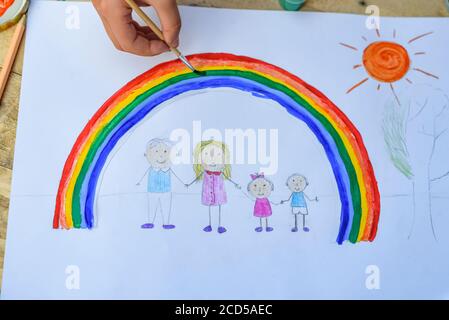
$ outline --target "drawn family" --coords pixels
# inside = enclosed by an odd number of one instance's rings
[[[152,139],[147,145],[145,156],[148,162],[149,166],[137,185],[141,184],[145,177],[147,177],[148,209],[148,221],[141,226],[142,229],[151,229],[155,227],[155,220],[159,211],[163,228],[167,230],[174,229],[175,225],[171,223],[172,199],[172,186],[171,179],[172,175],[187,188],[196,183],[202,182],[201,204],[208,207],[208,223],[202,230],[206,232],[213,232],[212,219],[212,207],[218,207],[218,219],[217,232],[221,234],[228,231],[222,223],[222,208],[228,201],[225,186],[227,182],[237,189],[242,190],[241,186],[231,178],[230,153],[225,143],[214,140],[200,141],[194,151],[194,179],[189,183],[184,183],[172,169],[171,156],[172,143],[167,139]],[[307,203],[309,201],[318,201],[318,197],[310,198],[304,192],[309,184],[305,176],[298,174],[293,174],[286,180],[286,185],[290,192],[289,198],[278,203],[273,202],[269,199],[274,189],[274,184],[262,173],[250,174],[250,181],[247,186],[247,192],[242,191],[248,198],[254,202],[253,216],[259,219],[255,232],[270,232],[274,230],[269,224],[269,218],[273,215],[272,205],[280,205],[288,202],[291,208],[291,212],[294,218],[294,226],[290,231],[298,233],[298,216],[301,216],[302,230],[307,233],[309,229],[306,225],[306,217],[309,213]]]

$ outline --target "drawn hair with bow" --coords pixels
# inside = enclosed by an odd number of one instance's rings
[[[253,182],[257,179],[262,179],[269,183],[272,191],[274,191],[274,183],[270,180],[266,178],[263,172],[260,173],[250,174],[251,181],[249,182],[247,186],[247,190],[248,192],[250,191],[250,187]]]

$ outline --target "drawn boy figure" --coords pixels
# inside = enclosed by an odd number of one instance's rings
[[[295,226],[290,230],[293,232],[298,232],[298,215],[302,216],[303,227],[303,231],[308,232],[310,230],[306,225],[306,216],[309,214],[306,199],[309,201],[314,201],[318,202],[318,198],[316,197],[313,199],[309,198],[304,192],[309,184],[306,177],[302,175],[296,173],[291,175],[287,180],[286,184],[291,192],[290,197],[286,200],[282,200],[280,204],[290,201],[291,209],[295,219]]]
[[[140,185],[140,184],[147,174],[148,176],[148,182],[147,186],[148,198],[148,222],[142,225],[141,228],[146,229],[154,228],[154,224],[159,208],[162,219],[163,228],[168,230],[176,227],[170,223],[172,205],[171,174],[173,174],[183,185],[184,183],[175,173],[171,167],[171,161],[170,157],[172,143],[168,140],[155,138],[148,142],[145,155],[150,166],[137,184]]]

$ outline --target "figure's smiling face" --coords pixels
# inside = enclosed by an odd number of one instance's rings
[[[202,150],[201,155],[201,162],[205,170],[212,171],[220,171],[224,169],[225,163],[225,155],[223,151],[219,146],[213,145],[208,145]]]
[[[305,190],[308,184],[308,183],[305,177],[300,175],[293,175],[288,179],[287,184],[288,188],[293,192],[301,192]]]
[[[249,191],[251,195],[257,198],[266,198],[270,196],[272,192],[272,185],[269,181],[264,178],[257,178],[251,182],[250,183],[248,187],[248,191]]]
[[[151,166],[152,167],[158,169],[166,169],[170,167],[171,166],[170,157],[170,147],[165,144],[161,142],[148,148],[146,155],[147,159]]]

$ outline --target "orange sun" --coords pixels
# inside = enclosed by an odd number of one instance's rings
[[[373,78],[381,82],[391,83],[401,79],[408,73],[410,66],[410,58],[406,49],[401,45],[397,43],[385,41],[379,41],[370,44],[364,51],[363,56],[363,64],[368,74]]]
[[[357,69],[363,66],[368,76],[350,88],[346,93],[349,93],[369,80],[370,78],[378,81],[377,90],[380,90],[382,82],[388,84],[396,98],[397,102],[400,104],[395,92],[393,84],[401,79],[405,79],[409,83],[413,82],[405,76],[412,70],[433,78],[438,79],[438,77],[428,72],[416,67],[412,68],[412,64],[411,55],[406,47],[394,41],[384,41],[380,40],[371,43],[364,48],[362,58],[362,63],[354,65],[353,69]],[[428,32],[412,38],[408,42],[409,45],[418,40],[432,34],[434,32]],[[354,51],[358,51],[357,47],[344,43],[339,44]],[[424,55],[427,53],[422,51],[413,52],[414,57]],[[377,38],[381,37],[380,31],[376,30]],[[396,39],[396,31],[393,31],[393,38]],[[363,35],[362,40],[369,41]]]

